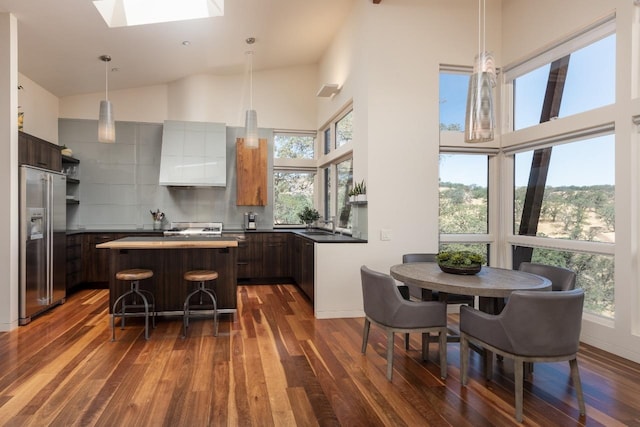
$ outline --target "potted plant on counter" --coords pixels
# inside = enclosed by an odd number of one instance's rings
[[[306,223],[307,228],[310,228],[312,223],[320,218],[320,214],[316,209],[306,206],[302,211],[297,214],[299,218],[305,225]]]
[[[355,184],[349,192],[349,202],[363,202],[367,200],[366,195],[366,185],[364,179],[360,182]]]
[[[443,251],[439,252],[436,258],[439,266],[441,270],[447,273],[467,275],[476,274],[481,271],[482,264],[485,262],[483,255],[467,250],[463,250],[459,251]]]

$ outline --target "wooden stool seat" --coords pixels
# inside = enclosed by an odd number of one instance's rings
[[[187,329],[189,325],[189,317],[200,316],[204,314],[203,309],[206,310],[211,306],[213,309],[214,331],[214,336],[218,336],[218,313],[216,295],[214,290],[205,287],[205,282],[218,279],[218,272],[211,270],[191,270],[184,273],[183,278],[189,282],[198,282],[197,288],[188,294],[184,302],[183,315],[183,339],[187,334]],[[194,305],[201,310],[193,310],[194,307],[191,304],[191,299],[195,296],[199,296],[199,302]],[[205,306],[205,299],[208,299],[211,304]]]
[[[128,270],[123,270],[116,273],[116,279],[125,281],[140,280],[149,278],[153,276],[153,271],[146,269],[126,269]]]
[[[216,271],[208,270],[194,270],[184,273],[184,280],[196,282],[214,280],[218,278],[218,274]]]
[[[130,290],[124,293],[117,298],[113,304],[111,318],[112,341],[115,341],[115,317],[121,317],[120,327],[124,330],[126,317],[144,316],[145,320],[145,339],[149,340],[149,318],[151,318],[155,329],[155,318],[156,314],[155,307],[155,299],[153,293],[147,290],[140,289],[139,282],[141,280],[151,278],[154,274],[152,270],[136,268],[118,271],[115,276],[117,280],[130,281]],[[133,309],[132,312],[127,310]]]

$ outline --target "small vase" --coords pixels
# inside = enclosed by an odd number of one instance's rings
[[[154,219],[153,224],[153,229],[156,230],[160,230],[162,227],[162,221],[155,221]]]

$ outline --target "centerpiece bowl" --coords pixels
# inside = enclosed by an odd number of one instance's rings
[[[481,270],[484,260],[483,256],[474,252],[464,250],[466,251],[446,251],[440,252],[437,256],[437,261],[438,265],[443,272],[461,275],[471,275],[479,273]]]

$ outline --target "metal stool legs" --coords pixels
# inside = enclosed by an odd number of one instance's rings
[[[198,281],[198,287],[187,296],[184,303],[183,328],[183,338],[187,336],[187,329],[189,325],[189,317],[191,316],[190,307],[190,301],[193,296],[199,294],[200,298],[199,304],[203,305],[203,296],[208,296],[212,303],[213,307],[214,331],[214,336],[218,337],[218,316],[216,296],[214,291],[205,287],[205,281]]]
[[[155,328],[155,319],[156,315],[155,308],[155,302],[154,295],[149,291],[139,289],[139,280],[131,280],[131,289],[117,298],[113,306],[111,317],[112,341],[115,341],[115,317],[121,317],[121,329],[124,329],[125,325],[125,318],[128,317],[139,316],[139,313],[126,313],[127,308],[137,308],[144,307],[145,327],[145,339],[149,340],[149,317],[152,317],[152,327]],[[132,297],[132,304],[127,304],[126,298],[130,296]],[[136,298],[141,298],[142,304],[137,303]],[[117,307],[120,302],[121,304],[121,309],[119,313]]]

